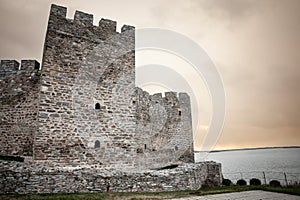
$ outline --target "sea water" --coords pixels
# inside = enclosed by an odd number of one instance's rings
[[[222,164],[222,170],[224,178],[228,178],[235,182],[239,179],[243,179],[249,182],[249,179],[254,178],[259,178],[263,183],[268,183],[272,180],[276,180],[280,181],[283,185],[290,184],[300,184],[300,148],[275,148],[273,149],[262,149],[246,150],[228,151],[209,153],[205,156],[204,160],[212,160],[218,162]],[[195,154],[196,161],[200,161],[200,153]]]

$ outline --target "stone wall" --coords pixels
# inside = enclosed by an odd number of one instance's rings
[[[194,190],[198,189],[205,184],[210,183],[210,185],[220,185],[222,179],[221,168],[220,164],[213,162],[207,162],[192,164],[185,164],[173,169],[161,170],[145,170],[137,172],[131,171],[124,171],[112,169],[108,169],[78,168],[68,169],[55,166],[45,166],[40,164],[30,165],[31,164],[4,161],[0,161],[0,193],[58,193],[81,192],[107,192],[108,190],[112,192],[132,192],[151,191],[155,192],[162,191],[189,190]]]
[[[0,144],[0,155],[11,155],[32,156],[33,152],[33,140],[37,127],[37,122],[39,83],[40,74],[38,61],[32,60],[21,60],[20,70],[18,61],[12,60],[2,60],[0,66]]]
[[[38,118],[39,128],[35,137],[34,148],[34,159],[44,161],[76,165],[87,164],[94,165],[98,167],[131,168],[148,168],[159,167],[179,162],[193,162],[193,143],[190,104],[190,100],[187,94],[180,93],[178,98],[176,93],[172,92],[167,93],[163,99],[161,95],[148,95],[141,97],[144,93],[139,89],[135,89],[135,36],[134,27],[126,25],[121,28],[121,33],[116,32],[116,22],[105,19],[101,19],[98,26],[93,26],[93,15],[77,11],[75,13],[74,19],[66,19],[66,13],[67,9],[63,7],[52,5],[50,13],[47,33],[45,42]],[[148,115],[148,119],[142,118]]]
[[[182,162],[194,162],[192,123],[190,101],[189,96],[185,93],[166,92],[164,97],[160,94],[150,95],[141,89],[135,87],[135,27],[124,25],[121,29],[121,33],[116,32],[116,22],[105,19],[101,19],[98,26],[93,26],[93,15],[77,11],[75,12],[74,19],[66,19],[67,8],[55,5],[51,7],[44,48],[42,67],[40,72],[38,62],[30,60],[23,60],[19,71],[19,63],[12,60],[1,60],[0,77],[1,90],[0,103],[0,128],[1,132],[0,141],[0,154],[6,155],[33,156],[33,160],[37,161],[69,165],[92,165],[99,168],[107,167],[116,168],[155,168]]]
[[[178,97],[176,92],[166,92],[164,97],[159,93],[151,95],[137,87],[136,91],[137,111],[136,110],[137,128],[136,135],[138,152],[137,161],[142,162],[146,165],[153,168],[178,162],[194,162],[193,141],[191,110],[189,96],[185,93],[178,93]]]
[[[190,99],[187,93],[166,92],[164,96],[160,93],[151,95],[139,88],[135,88],[135,27],[124,25],[121,29],[121,33],[116,32],[116,22],[102,18],[97,26],[93,26],[93,15],[77,11],[73,19],[66,19],[66,7],[52,5],[50,13],[45,43],[41,71],[37,60],[22,60],[20,68],[18,62],[13,60],[1,60],[0,72],[0,155],[18,155],[26,158],[24,163],[0,161],[0,193],[29,193],[107,191],[162,191],[197,189],[203,184],[219,185],[221,180],[221,165],[210,162],[194,164],[192,121]],[[154,170],[172,164],[180,164],[178,168],[167,170]]]
[[[121,34],[116,32],[116,22],[105,19],[100,20],[99,26],[93,26],[93,16],[79,11],[75,12],[74,19],[66,19],[66,8],[52,5],[49,20],[44,50],[39,112],[39,128],[34,145],[34,159],[73,164],[92,164],[101,167],[105,166],[120,167],[134,167],[133,158],[136,151],[132,146],[134,141],[135,125],[135,106],[132,102],[134,101],[135,66],[134,41],[134,27],[123,25]]]

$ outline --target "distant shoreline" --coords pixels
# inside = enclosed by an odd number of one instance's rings
[[[194,151],[194,153],[203,153],[207,152],[214,153],[221,152],[236,151],[242,151],[257,150],[273,149],[285,149],[296,148],[300,148],[300,146],[279,146],[277,147],[263,147],[251,148],[247,148],[231,149],[219,150],[203,151]]]

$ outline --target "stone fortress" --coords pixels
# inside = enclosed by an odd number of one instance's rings
[[[93,15],[77,11],[73,19],[66,19],[67,8],[55,5],[51,5],[50,13],[44,48],[42,66],[36,60],[22,60],[20,65],[16,60],[2,60],[0,68],[0,156],[19,156],[25,158],[24,166],[14,162],[2,161],[1,165],[0,192],[17,192],[21,193],[36,192],[106,191],[108,183],[114,191],[143,191],[163,191],[183,189],[194,189],[207,182],[219,184],[222,178],[220,164],[212,162],[194,164],[192,123],[190,99],[187,93],[166,92],[164,96],[160,93],[152,95],[135,86],[135,27],[123,25],[119,34],[116,30],[116,21],[101,19],[98,26],[93,26]],[[78,181],[78,171],[64,171],[66,167],[81,168],[80,177],[86,181]],[[67,173],[73,186],[57,186],[65,182]],[[175,169],[156,171],[167,166],[180,166]],[[145,176],[145,169],[151,178],[147,181],[142,181]],[[54,182],[48,183],[49,172]],[[9,187],[4,185],[9,180],[13,180]],[[45,185],[41,188],[36,189],[37,184]],[[35,177],[35,181],[30,181],[30,177]],[[38,165],[43,167],[42,173]],[[94,185],[88,186],[92,180]],[[134,184],[127,189],[126,186]]]

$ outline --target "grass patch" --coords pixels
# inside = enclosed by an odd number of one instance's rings
[[[166,192],[128,192],[120,193],[122,192],[99,193],[83,193],[51,194],[25,194],[27,195],[6,194],[0,195],[0,199],[6,200],[7,199],[34,200],[38,199],[51,200],[57,199],[64,200],[70,200],[83,199],[94,200],[98,199],[119,200],[155,200],[162,199],[175,198],[195,196],[199,196],[224,193],[239,192],[253,190],[259,190],[297,195],[300,196],[300,186],[290,187],[282,187],[260,186],[235,186],[225,186],[210,188],[202,188],[198,190],[194,190]]]
[[[287,194],[296,195],[300,196],[300,186],[296,186],[282,187],[274,187],[268,186],[264,186],[260,188],[262,189],[261,190],[274,192],[283,193]]]

